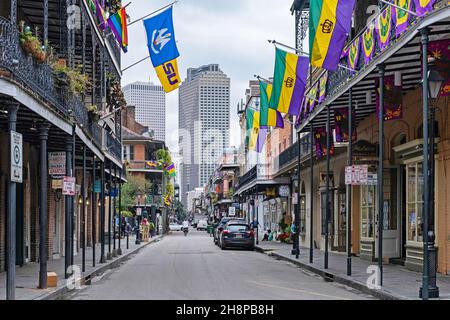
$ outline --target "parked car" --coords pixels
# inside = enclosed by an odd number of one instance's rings
[[[254,232],[247,223],[243,222],[228,222],[224,227],[221,233],[220,238],[220,248],[223,250],[230,247],[237,247],[246,248],[250,250],[254,250],[255,244],[254,245],[255,236]]]
[[[199,220],[196,227],[197,230],[206,230],[208,225],[207,220]]]
[[[169,230],[172,231],[182,231],[182,225],[181,225],[177,223],[170,223],[169,226]]]
[[[214,241],[215,244],[219,246],[220,234],[223,229],[224,225],[230,221],[243,222],[245,222],[245,219],[241,218],[225,217],[223,217],[220,221],[215,227],[213,231]]]

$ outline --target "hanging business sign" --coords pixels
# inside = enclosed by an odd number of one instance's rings
[[[289,185],[280,185],[278,188],[278,192],[280,197],[288,197],[290,193],[290,190]]]
[[[62,194],[65,195],[71,196],[75,196],[76,192],[76,181],[75,177],[71,177],[65,176],[63,179],[63,187]]]
[[[66,153],[64,152],[49,152],[48,155],[48,174],[54,178],[59,177],[63,177],[66,173]]]
[[[22,147],[23,141],[22,134],[18,133],[14,131],[10,131],[10,148],[11,152],[10,159],[10,178],[11,182],[22,183],[23,181],[23,145]]]

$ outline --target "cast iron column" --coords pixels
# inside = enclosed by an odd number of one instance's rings
[[[116,194],[115,194],[117,186],[117,174],[116,165],[114,168],[114,177],[113,182],[114,180],[114,186],[113,191],[114,189],[113,195],[114,193],[113,208],[113,215],[112,219],[113,223],[113,254],[112,252],[113,257],[116,257],[117,256],[116,251],[116,236],[115,238],[116,230]]]
[[[15,273],[16,255],[16,182],[12,182],[10,178],[11,174],[8,178],[8,192],[7,225],[7,239],[7,281],[6,296],[7,300],[15,300],[15,279],[16,271]],[[11,138],[11,131],[16,131],[17,119],[17,114],[19,105],[15,102],[11,102],[8,107],[8,128]],[[9,141],[9,157],[11,156],[11,152],[10,148],[11,144]],[[14,160],[9,158],[10,163]]]
[[[100,203],[100,232],[101,246],[100,263],[104,263],[106,262],[105,255],[105,162],[103,161],[102,160],[100,168],[101,174],[101,182]]]
[[[119,229],[118,248],[117,253],[118,255],[122,255],[121,244],[122,219],[121,210],[122,203],[121,200],[121,195],[122,177],[122,169],[119,169],[119,191],[118,189],[119,195]]]
[[[96,173],[96,157],[94,154],[93,158],[92,169],[92,181],[91,208],[91,219],[92,231],[91,229],[92,237],[92,263],[93,267],[95,267],[96,251],[96,214],[97,205],[95,189]]]
[[[429,239],[428,235],[429,227],[429,216],[430,212],[429,208],[430,204],[430,193],[426,191],[430,190],[429,171],[430,152],[429,151],[429,123],[428,125],[429,115],[428,96],[429,92],[428,73],[428,41],[429,29],[426,28],[421,29],[422,57],[423,79],[422,83],[423,117],[423,174],[424,180],[423,191],[423,208],[422,212],[423,226],[423,246],[424,250],[423,263],[423,274],[422,285],[419,292],[419,296],[423,299],[426,300],[430,298],[429,267],[430,267],[429,244]]]
[[[346,223],[347,257],[347,275],[351,277],[352,269],[352,257],[351,259],[352,251],[352,236],[351,231],[352,207],[352,185],[348,184],[346,187]],[[350,87],[349,91],[348,110],[348,134],[347,165],[352,167],[352,155],[353,121],[352,98],[352,90]]]
[[[111,210],[112,204],[111,198],[112,182],[112,161],[110,161],[109,164],[109,171],[108,190],[109,195],[108,198],[108,247],[107,260],[108,260],[112,259],[111,244],[111,224],[112,208]]]
[[[69,268],[71,265],[71,242],[72,244],[71,237],[71,209],[72,197],[67,195],[66,194],[65,199],[65,277],[66,279],[70,277]],[[68,137],[66,140],[66,176],[72,176],[72,146],[73,148],[72,142],[72,138]]]
[[[75,227],[76,223],[75,216],[75,196],[72,196],[71,199],[71,242],[70,259],[71,265],[74,265],[74,252],[76,245],[75,243],[74,245],[75,233]],[[72,156],[72,177],[76,177],[76,141],[75,126],[73,126],[72,145],[73,143],[72,151],[73,149]]]
[[[82,207],[83,205],[81,212],[82,212],[80,233],[81,240],[82,254],[82,272],[85,272],[85,256],[86,238],[86,234],[85,230],[86,224],[86,198],[87,200],[86,191],[86,147],[84,144],[82,148],[83,155],[82,158],[83,165],[82,172],[82,183],[81,187],[82,199]]]
[[[48,242],[47,244],[48,236],[48,214],[47,197],[48,177],[47,150],[48,132],[49,134],[50,125],[44,123],[40,128],[39,132],[40,144],[40,193],[39,228],[40,237],[39,242],[39,259],[40,263],[39,278],[39,289],[47,289],[47,258]]]
[[[314,194],[313,196],[314,191],[313,187],[314,179],[313,173],[314,159],[314,136],[313,123],[311,120],[310,127],[310,141],[309,139],[310,145],[310,239],[309,262],[313,263],[314,240],[313,234],[314,226],[314,214],[313,210],[314,200]]]
[[[324,265],[324,269],[328,269],[328,253],[329,231],[329,216],[330,210],[329,195],[330,187],[329,183],[330,163],[330,146],[331,148],[330,134],[331,130],[330,125],[330,106],[328,105],[326,106],[327,110],[326,133],[327,137],[326,138],[327,149],[326,162],[326,201],[325,224],[325,242]]]
[[[300,251],[299,246],[300,223],[300,206],[301,184],[301,171],[300,173],[301,167],[301,149],[300,136],[300,132],[298,132],[297,135],[298,150],[297,167],[297,204],[295,214],[295,250],[296,260],[297,258],[298,260]]]
[[[377,184],[378,206],[378,265],[380,278],[379,279],[379,285],[382,286],[383,284],[383,252],[382,248],[383,238],[383,224],[384,220],[383,203],[383,193],[384,171],[384,156],[385,152],[384,145],[384,87],[385,65],[381,63],[378,67],[379,71],[379,112],[378,116],[379,122],[379,152],[378,169]]]

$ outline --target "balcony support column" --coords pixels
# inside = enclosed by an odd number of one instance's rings
[[[351,238],[352,236],[351,232],[352,206],[352,185],[346,185],[346,220],[347,254],[347,275],[351,277],[352,269],[352,257],[351,259],[352,251],[352,242]],[[348,135],[349,139],[348,143],[347,156],[348,156],[347,163],[348,166],[352,166],[352,153],[353,131],[353,123],[352,100],[352,89],[349,90],[348,111]]]
[[[385,154],[384,141],[384,91],[385,83],[384,85],[385,75],[385,65],[381,63],[378,67],[379,71],[379,112],[378,116],[379,126],[379,151],[377,183],[378,209],[378,261],[379,281],[379,285],[382,286],[383,284],[383,252],[382,248],[383,242],[384,208],[383,201],[384,203],[383,194],[384,170],[384,158]]]
[[[327,134],[326,141],[327,148],[326,161],[326,201],[325,224],[325,241],[324,264],[324,269],[328,269],[328,257],[329,235],[329,229],[330,207],[330,183],[329,179],[330,171],[330,146],[331,148],[330,134],[331,130],[330,125],[330,107],[328,104],[326,107],[327,111],[326,130],[326,136]]]
[[[44,18],[44,24],[43,37],[45,49],[47,49],[48,43],[48,0],[44,0],[43,12]]]
[[[313,233],[314,227],[314,213],[313,208],[314,202],[313,189],[314,177],[313,173],[314,161],[314,146],[313,139],[314,135],[313,128],[313,123],[311,120],[310,127],[310,239],[309,262],[313,263],[314,241],[314,237]]]
[[[11,181],[10,177],[8,177],[8,186],[7,193],[8,205],[7,209],[6,246],[7,267],[6,286],[6,300],[15,300],[15,284],[16,272],[15,268],[16,260],[16,182]],[[17,115],[19,106],[16,102],[11,102],[8,107],[8,130],[11,136],[11,131],[16,131],[17,123]],[[10,160],[12,163],[10,147],[8,148]]]
[[[102,161],[100,166],[101,176],[101,181],[100,202],[100,230],[101,248],[100,263],[104,263],[106,262],[105,253],[105,163],[106,162]]]
[[[96,251],[96,216],[97,218],[96,212],[98,205],[97,205],[95,188],[96,176],[96,157],[94,154],[93,158],[92,167],[92,184],[91,205],[91,210],[92,219],[91,217],[92,231],[91,229],[92,235],[92,266],[95,267]]]
[[[39,260],[40,264],[39,275],[39,289],[47,289],[47,269],[48,247],[48,209],[47,200],[48,192],[48,184],[47,144],[50,126],[49,124],[45,123],[40,128],[39,132],[40,144],[40,183],[39,198],[40,202],[39,215]]]

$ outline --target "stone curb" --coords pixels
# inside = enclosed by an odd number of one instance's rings
[[[165,235],[153,237],[149,242],[144,243],[140,246],[127,253],[120,256],[116,259],[106,263],[87,273],[86,273],[81,277],[80,282],[83,284],[90,282],[91,279],[103,273],[108,270],[118,266],[128,258],[132,255],[137,253],[144,248],[154,242],[162,239]],[[34,300],[54,300],[61,297],[66,294],[76,289],[68,289],[67,286],[62,286],[54,291],[42,295],[33,299]]]
[[[279,260],[282,260],[293,263],[301,268],[321,276],[324,280],[332,282],[340,283],[364,293],[369,294],[379,299],[388,300],[408,300],[408,298],[401,296],[393,294],[384,290],[380,290],[372,289],[368,288],[365,284],[355,280],[347,276],[343,276],[328,272],[320,268],[307,264],[295,259],[290,258],[278,253],[274,252],[277,249],[271,250],[264,250],[263,248],[256,246],[255,251],[266,254],[269,256]]]

